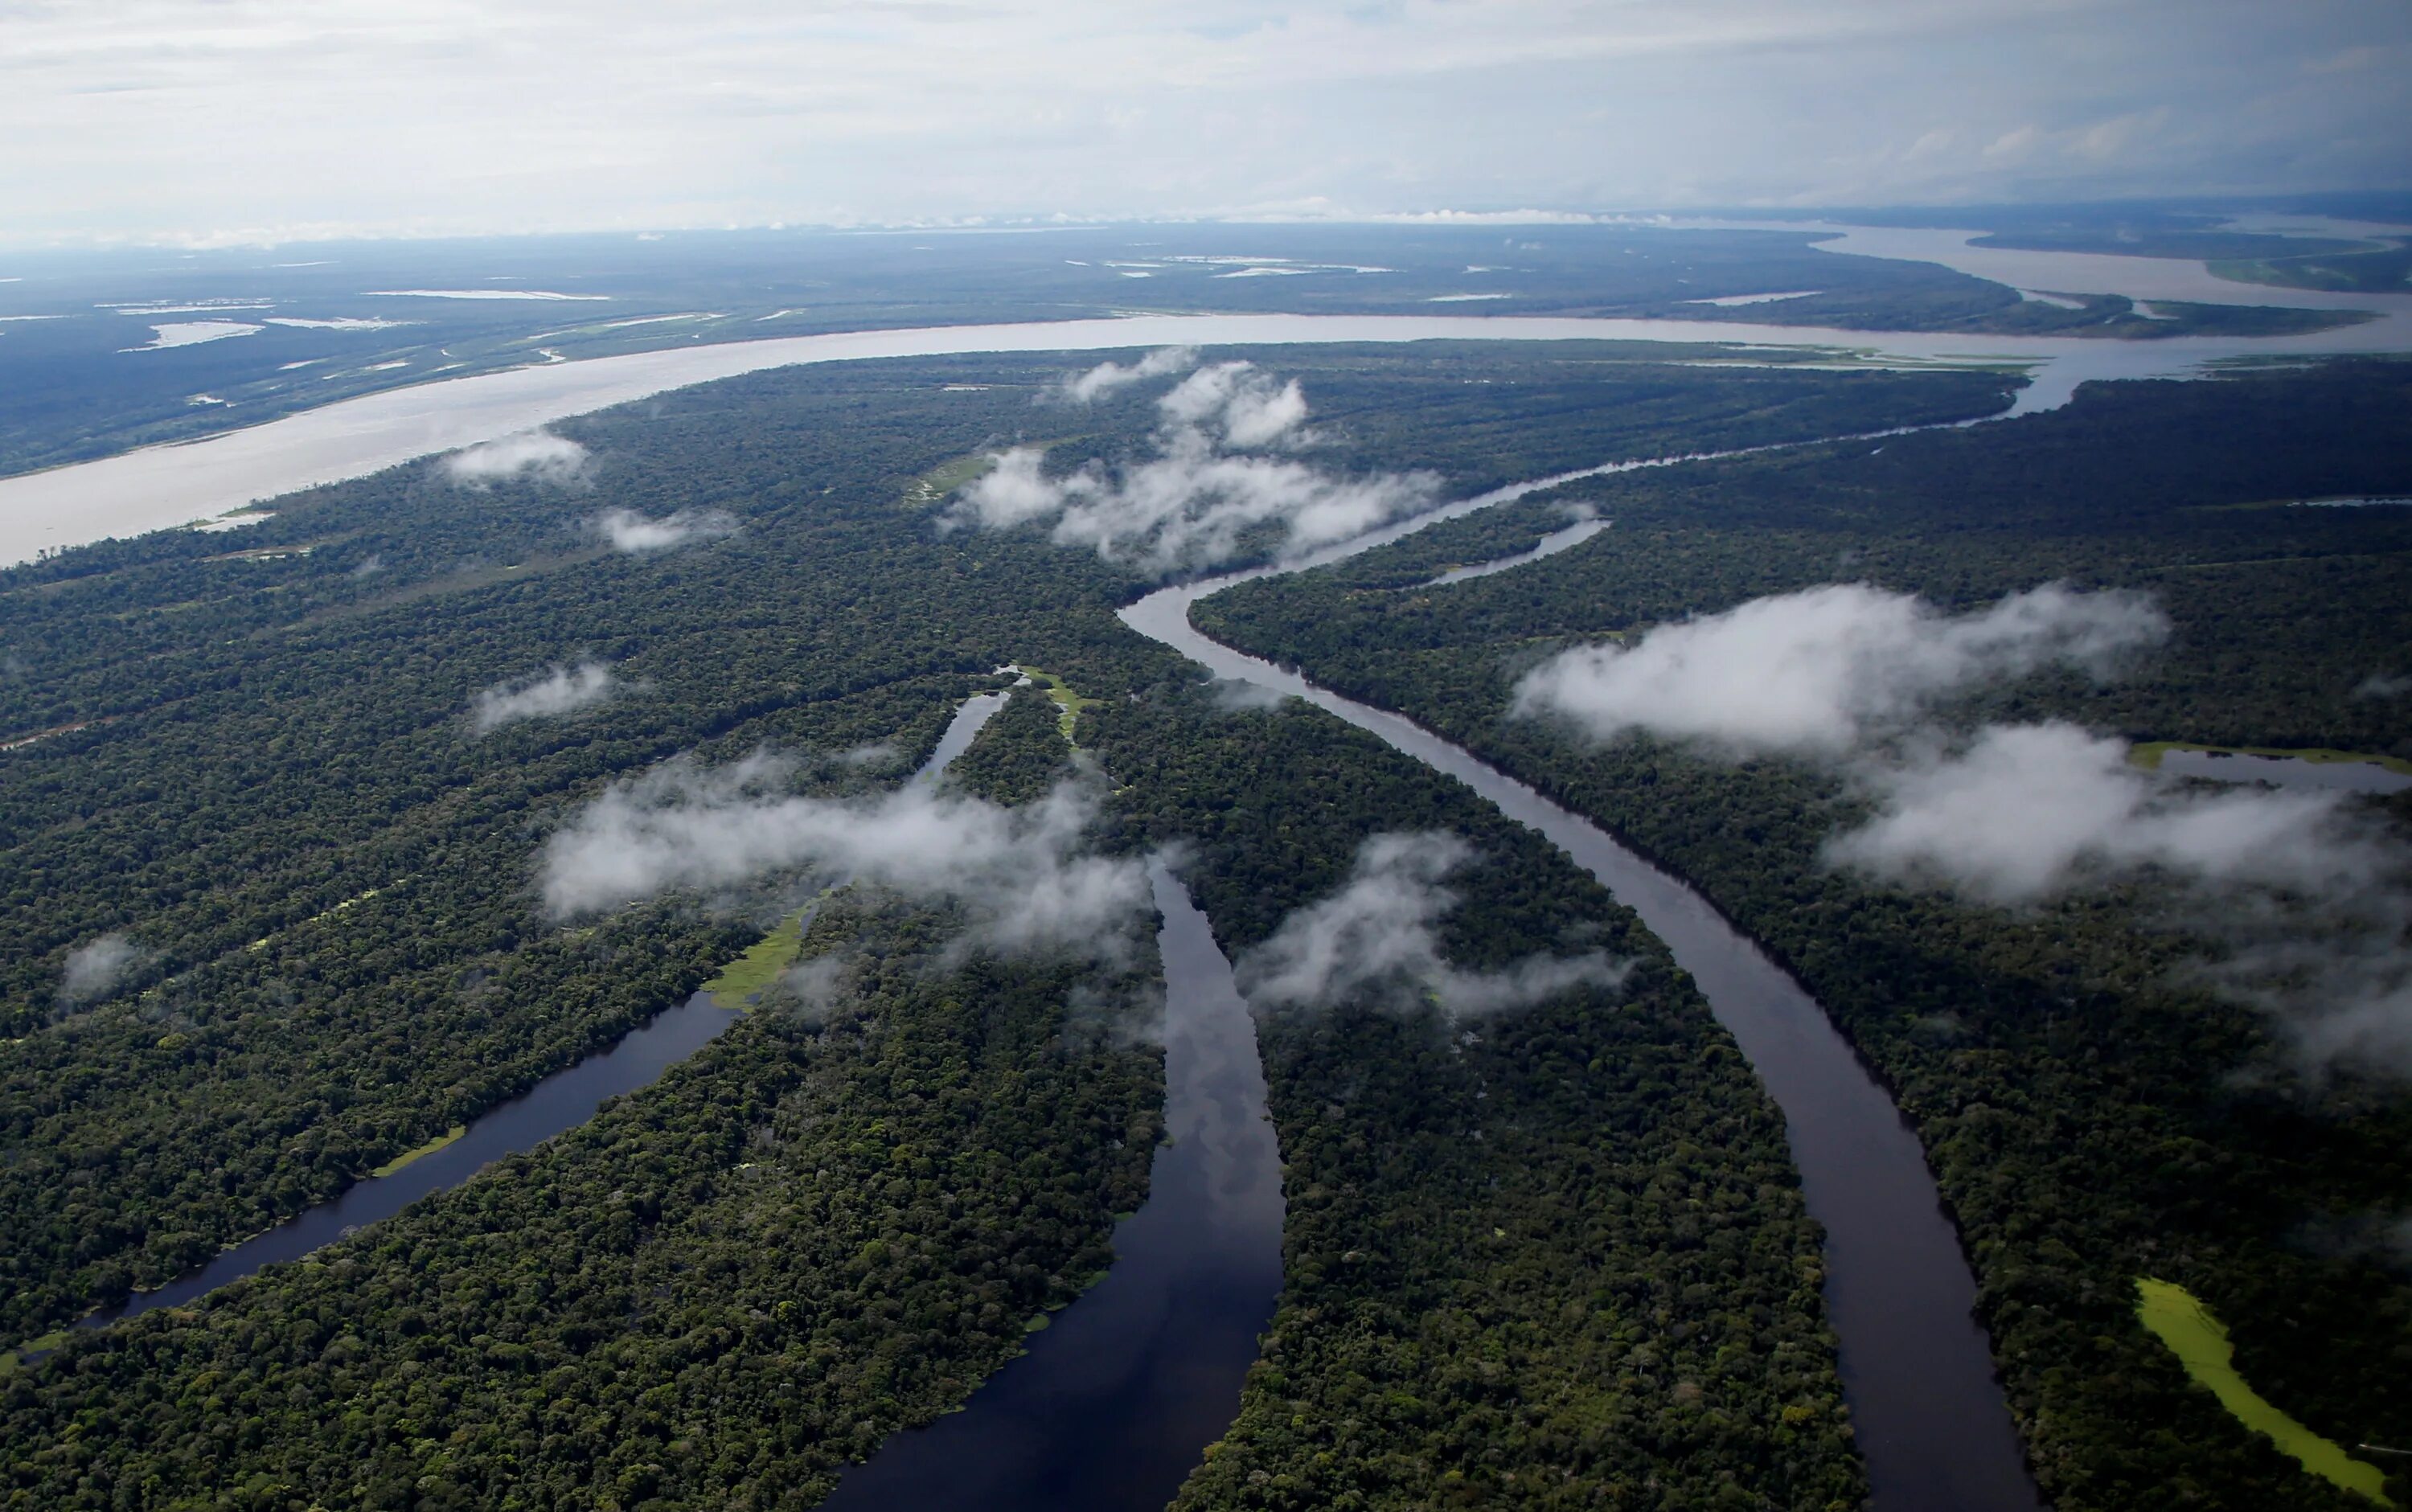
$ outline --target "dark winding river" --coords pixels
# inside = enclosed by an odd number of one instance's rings
[[[1693,978],[1782,1111],[1809,1211],[1826,1228],[1826,1304],[1839,1341],[1840,1371],[1877,1512],[2034,1512],[2040,1503],[1974,1309],[1975,1283],[1914,1132],[1815,1000],[1698,894],[1618,844],[1603,829],[1398,714],[1360,704],[1213,640],[1191,626],[1188,610],[1196,601],[1242,580],[1328,563],[1406,533],[1397,527],[1280,567],[1234,573],[1155,593],[1121,611],[1123,623],[1219,675],[1304,698],[1468,786],[1556,844],[1634,910]]]
[[[1208,1446],[1229,1427],[1281,1284],[1282,1173],[1252,1021],[1206,921],[1178,880],[1159,865],[1151,868],[1166,983],[1166,1143],[1155,1152],[1148,1201],[1114,1232],[1115,1264],[1106,1277],[1032,1339],[1029,1351],[990,1378],[958,1413],[890,1437],[872,1460],[846,1472],[824,1512],[1153,1512],[1169,1503]]]

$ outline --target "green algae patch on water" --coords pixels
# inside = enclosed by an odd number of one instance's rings
[[[2346,1490],[2356,1491],[2383,1505],[2392,1505],[2384,1490],[2385,1475],[2378,1467],[2350,1458],[2343,1446],[2314,1432],[2259,1396],[2233,1367],[2233,1348],[2225,1327],[2196,1297],[2176,1284],[2140,1277],[2138,1314],[2142,1323],[2176,1354],[2194,1381],[2211,1390],[2240,1422],[2267,1436],[2312,1473]]]
[[[801,910],[782,919],[778,926],[732,962],[702,988],[718,1006],[743,1011],[752,998],[767,991],[795,962],[802,945],[804,911]]]
[[[380,1178],[390,1176],[413,1163],[463,1138],[466,1132],[465,1125],[455,1125],[445,1134],[420,1146],[402,1153],[369,1172],[372,1177]]]

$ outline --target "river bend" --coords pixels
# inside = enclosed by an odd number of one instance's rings
[[[1697,984],[1782,1111],[1809,1211],[1826,1229],[1826,1305],[1839,1342],[1839,1368],[1877,1512],[2033,1512],[2041,1505],[1975,1311],[1976,1284],[1914,1131],[1808,992],[1691,888],[1625,850],[1598,827],[1398,714],[1356,702],[1207,638],[1189,623],[1192,604],[1236,582],[1339,559],[1442,519],[1531,491],[1530,485],[1469,501],[1281,567],[1249,569],[1155,592],[1122,610],[1123,623],[1218,675],[1303,698],[1471,788],[1560,847],[1637,913]]]
[[[1030,1350],[990,1377],[957,1413],[892,1435],[868,1461],[846,1472],[823,1512],[1151,1512],[1165,1505],[1233,1419],[1281,1287],[1284,1204],[1280,1163],[1252,1020],[1206,920],[1180,882],[1158,863],[1150,867],[1166,984],[1165,1142],[1155,1151],[1147,1202],[1114,1232],[1115,1263],[1106,1276],[1032,1339]]]

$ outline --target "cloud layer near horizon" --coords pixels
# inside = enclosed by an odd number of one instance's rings
[[[1348,878],[1338,892],[1290,913],[1273,934],[1235,962],[1236,979],[1253,1003],[1283,1007],[1332,1007],[1371,995],[1393,1001],[1427,992],[1452,1017],[1469,1017],[1526,1006],[1581,986],[1614,988],[1629,969],[1597,951],[1567,957],[1532,956],[1496,973],[1470,972],[1451,966],[1441,954],[1434,925],[1458,901],[1444,880],[1473,859],[1472,847],[1452,833],[1422,832],[1376,834],[1361,844]]]
[[[1247,361],[1227,361],[1198,369],[1157,400],[1161,419],[1148,458],[1115,469],[1094,460],[1075,471],[1050,476],[1043,448],[1015,447],[995,454],[990,470],[960,491],[942,518],[942,528],[970,525],[994,530],[1051,521],[1051,538],[1059,545],[1089,547],[1110,561],[1128,563],[1158,575],[1218,565],[1234,557],[1252,530],[1272,529],[1285,556],[1350,537],[1389,521],[1432,506],[1439,481],[1426,473],[1345,477],[1288,456],[1262,454],[1309,445],[1306,400],[1297,381],[1278,382]],[[1158,376],[1186,364],[1177,352],[1128,366],[1109,362],[1066,382],[1063,396],[1095,398],[1137,382],[1153,363]]]
[[[2412,116],[2403,79],[2412,10],[2355,1],[1906,1],[1650,0],[1302,7],[1242,0],[817,7],[741,0],[673,12],[620,0],[531,0],[507,7],[347,0],[304,8],[256,0],[131,0],[112,7],[18,7],[0,65],[0,129],[24,148],[0,158],[0,183],[17,237],[420,235],[798,223],[925,222],[934,217],[1608,209],[1684,205],[1969,202],[2402,184]]]

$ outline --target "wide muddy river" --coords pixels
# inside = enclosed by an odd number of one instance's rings
[[[195,442],[147,448],[92,462],[0,479],[0,566],[31,559],[41,551],[204,521],[301,488],[351,477],[687,385],[783,366],[921,356],[1104,350],[1172,345],[1214,346],[1451,340],[1612,340],[1825,350],[1884,366],[2005,365],[2030,374],[2013,414],[2063,404],[2082,381],[2196,375],[2223,361],[2412,350],[2412,295],[2339,295],[2238,285],[2212,278],[2199,263],[2086,254],[2005,252],[1965,246],[1969,233],[1817,226],[1776,228],[1839,231],[1828,250],[1940,262],[1971,272],[1989,268],[2054,291],[2155,291],[2158,297],[2365,311],[2375,318],[2339,330],[2281,337],[2177,337],[2154,340],[1898,332],[1725,320],[1434,316],[1160,315],[1054,322],[860,331],[683,346],[441,380],[370,394]]]

